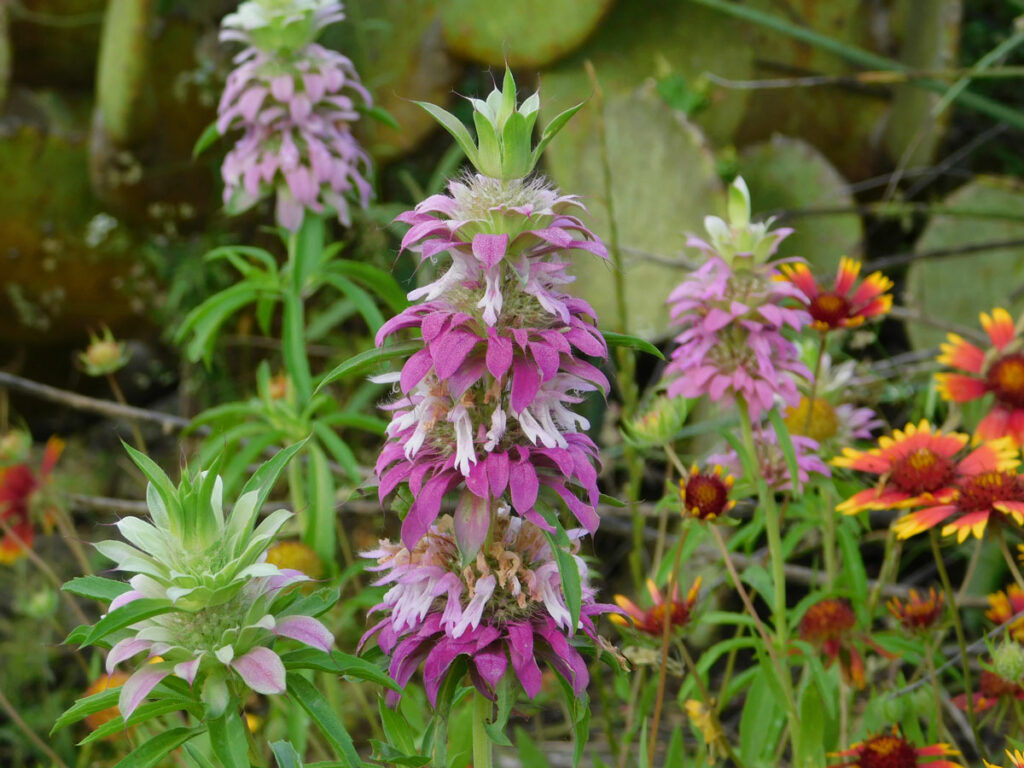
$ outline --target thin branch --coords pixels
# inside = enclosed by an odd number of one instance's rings
[[[91,397],[30,380],[4,371],[0,371],[0,387],[5,387],[37,398],[64,405],[75,410],[95,413],[109,418],[135,420],[158,424],[166,434],[188,427],[191,423],[189,419],[173,414],[165,413]]]

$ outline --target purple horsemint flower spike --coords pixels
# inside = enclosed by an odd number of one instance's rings
[[[392,658],[389,673],[400,686],[405,686],[422,664],[427,697],[434,705],[440,687],[457,657],[466,656],[471,680],[479,691],[492,700],[500,680],[509,672],[531,699],[541,691],[541,662],[545,662],[570,684],[577,695],[586,689],[589,678],[586,662],[569,640],[579,630],[597,641],[593,618],[617,608],[596,603],[585,563],[575,553],[585,532],[581,529],[567,532],[574,549],[572,558],[581,579],[582,605],[578,626],[574,626],[563,593],[556,557],[547,538],[537,526],[513,515],[504,507],[496,512],[492,523],[491,542],[468,559],[463,556],[457,537],[458,521],[443,515],[411,549],[388,541],[362,556],[378,561],[368,569],[383,574],[376,583],[390,588],[372,612],[386,615],[363,636],[362,645],[376,634],[379,647]],[[394,707],[400,694],[389,691],[388,702]]]
[[[750,200],[745,183],[739,177],[730,189],[729,223],[712,216],[704,221],[711,243],[692,237],[689,244],[702,250],[709,259],[672,292],[668,300],[672,319],[681,327],[667,372],[675,377],[667,385],[670,396],[697,397],[707,394],[711,399],[740,398],[748,404],[752,419],[772,407],[777,397],[794,407],[800,400],[795,377],[810,378],[810,373],[799,358],[797,347],[782,333],[786,327],[797,332],[811,319],[805,310],[788,306],[790,299],[798,299],[799,293],[778,278],[777,262],[770,261],[781,241],[791,230],[769,231],[770,221],[756,224],[750,221]]]
[[[232,214],[245,210],[273,191],[276,195],[276,216],[279,224],[291,230],[297,230],[307,209],[319,214],[330,208],[346,226],[350,221],[348,197],[354,197],[363,208],[369,204],[371,188],[365,177],[369,170],[369,157],[353,137],[350,126],[359,117],[358,106],[373,103],[348,57],[312,42],[323,27],[344,18],[341,3],[325,0],[249,0],[222,21],[221,39],[246,43],[246,48],[235,57],[236,67],[228,77],[218,110],[217,130],[223,135],[235,129],[244,131],[223,162],[224,204]]]
[[[484,101],[474,100],[481,146],[470,145],[467,154],[481,172],[450,183],[447,194],[434,195],[398,218],[410,226],[401,247],[418,254],[421,262],[451,260],[434,281],[409,293],[410,300],[421,300],[384,324],[377,336],[377,345],[404,329],[419,329],[424,347],[410,357],[394,380],[401,394],[386,407],[392,414],[387,443],[376,464],[381,501],[403,483],[415,498],[403,524],[402,540],[413,548],[439,515],[444,495],[460,491],[459,538],[473,548],[486,533],[486,519],[499,500],[506,500],[514,512],[547,531],[554,530],[542,511],[564,503],[591,534],[598,526],[597,447],[584,433],[589,422],[572,410],[588,392],[607,392],[607,378],[588,358],[606,359],[607,347],[590,305],[562,290],[573,278],[567,271],[573,252],[585,251],[606,258],[606,249],[575,214],[582,208],[576,197],[561,195],[542,178],[514,177],[513,172],[529,173],[535,159],[527,131],[519,134],[517,123],[536,119],[537,99],[532,97],[516,108],[514,80],[507,74],[503,88]],[[484,133],[504,137],[485,152]],[[441,121],[463,143],[460,132],[450,120]]]

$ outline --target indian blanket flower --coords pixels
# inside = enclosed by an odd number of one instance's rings
[[[690,398],[708,395],[713,401],[740,398],[748,405],[752,419],[772,407],[777,397],[793,406],[800,400],[794,376],[810,377],[810,373],[799,359],[795,345],[783,333],[784,329],[799,331],[809,320],[808,314],[794,303],[800,293],[795,286],[777,279],[777,262],[768,261],[790,230],[769,231],[770,222],[758,224],[750,222],[750,197],[741,177],[730,187],[729,222],[709,215],[704,222],[711,242],[691,237],[688,244],[701,250],[708,259],[669,295],[670,318],[683,329],[675,338],[676,345],[667,368],[669,395]]]
[[[685,599],[681,599],[678,583],[674,584],[671,599],[666,598],[653,580],[648,579],[646,583],[652,606],[645,610],[624,595],[616,595],[613,600],[623,610],[624,614],[613,614],[609,617],[613,623],[623,627],[631,627],[642,633],[655,637],[660,638],[664,632],[666,619],[672,628],[681,628],[687,625],[690,621],[701,585],[701,580],[699,576],[688,591]]]
[[[344,18],[341,3],[327,0],[249,0],[222,21],[221,40],[242,42],[247,46],[235,58],[235,68],[228,77],[218,108],[217,130],[223,135],[238,129],[243,133],[223,161],[224,204],[231,213],[241,212],[271,193],[276,194],[276,217],[279,224],[290,230],[298,230],[307,209],[319,214],[332,210],[344,224],[350,224],[349,197],[365,208],[369,202],[372,188],[366,179],[370,159],[351,133],[351,124],[358,119],[360,106],[373,103],[348,57],[313,42],[323,27]]]
[[[1024,612],[1024,590],[1016,584],[1012,584],[1004,591],[998,591],[987,596],[990,607],[985,614],[987,618],[999,625],[1007,624],[1006,628],[1012,637],[1018,641],[1024,642],[1024,616],[1010,622],[1018,614]]]
[[[924,633],[931,629],[941,620],[944,609],[944,596],[931,587],[927,596],[923,596],[914,589],[910,590],[908,599],[904,602],[900,597],[893,597],[887,604],[889,611],[899,622],[902,627],[909,632],[916,633]]]
[[[882,655],[891,658],[890,654],[876,644],[864,633],[857,629],[857,618],[849,601],[843,598],[825,598],[809,607],[801,619],[798,632],[800,639],[819,649],[825,657],[827,667],[838,659],[844,680],[855,688],[862,689],[866,685],[865,666],[862,654],[858,646],[867,645]]]
[[[128,516],[115,524],[127,543],[111,540],[95,544],[99,552],[116,564],[114,569],[130,574],[128,590],[111,601],[110,613],[143,597],[162,604],[162,612],[129,626],[129,634],[112,646],[105,664],[110,675],[118,665],[142,654],[152,663],[142,663],[122,685],[118,706],[126,720],[161,680],[172,675],[201,690],[202,699],[214,717],[226,709],[235,680],[256,693],[277,694],[285,692],[285,667],[273,647],[278,638],[288,638],[327,652],[334,645],[331,633],[315,618],[291,612],[299,594],[289,586],[309,579],[304,574],[266,562],[266,551],[278,530],[293,513],[282,510],[271,513],[257,525],[258,514],[283,463],[272,460],[245,485],[229,514],[223,513],[221,479],[211,472],[183,478],[177,489],[153,463],[133,451],[132,456],[150,481],[147,491],[150,521]],[[278,456],[294,456],[295,446]]]
[[[1010,437],[1018,447],[1024,446],[1024,342],[1011,317],[1005,309],[997,308],[990,314],[980,313],[981,324],[991,343],[991,348],[984,350],[956,334],[949,334],[947,343],[942,345],[938,362],[958,371],[936,374],[936,384],[941,395],[950,402],[963,403],[978,400],[991,393],[993,397],[992,407],[974,431],[982,439]]]
[[[795,484],[773,426],[765,425],[755,429],[753,433],[758,470],[759,474],[772,490],[790,490],[809,481],[811,473],[830,476],[830,470],[818,455],[819,445],[813,439],[799,435],[790,435],[798,469],[798,475]],[[742,462],[736,451],[731,449],[720,454],[711,455],[707,459],[707,464],[724,466],[732,473],[743,476]]]
[[[989,521],[1024,523],[1024,486],[1016,472],[1019,463],[1012,442],[1007,439],[986,441],[967,451],[969,436],[959,433],[942,433],[924,420],[917,425],[908,424],[905,429],[879,439],[877,447],[865,450],[845,449],[843,455],[832,460],[832,464],[879,476],[880,480],[876,486],[857,493],[836,508],[848,515],[874,509],[917,509],[893,523],[900,538],[907,538],[949,520],[941,531],[943,535],[956,534],[961,542],[971,534],[981,538]]]
[[[581,207],[576,197],[561,195],[543,179],[485,175],[481,172],[450,183],[447,194],[435,194],[398,218],[410,226],[401,246],[440,268],[435,280],[408,294],[416,303],[383,325],[377,336],[378,347],[402,329],[418,329],[423,345],[391,379],[398,385],[399,397],[385,407],[391,412],[387,443],[376,462],[381,500],[406,483],[414,499],[402,526],[403,544],[412,549],[438,516],[444,495],[458,491],[461,514],[456,514],[456,533],[468,557],[483,543],[492,510],[506,499],[514,512],[549,532],[553,527],[539,511],[564,503],[590,534],[598,528],[597,447],[585,433],[589,422],[572,409],[588,392],[607,392],[607,378],[588,358],[605,359],[608,351],[591,306],[562,290],[573,279],[567,272],[572,253],[585,250],[604,258],[605,248],[575,215]],[[533,96],[516,108],[515,83],[507,73],[502,91],[495,90],[486,101],[473,100],[482,147],[469,153],[481,167],[504,175],[521,156],[531,156],[528,131],[515,143],[506,127],[536,120],[537,99]],[[490,157],[482,140],[487,130],[504,136]]]
[[[27,461],[0,465],[0,520],[3,524],[2,538],[0,538],[0,563],[9,565],[23,557],[34,542],[37,521],[45,522],[47,513],[45,492],[50,481],[52,472],[64,448],[64,441],[52,436],[47,443],[39,467],[34,469]]]
[[[863,324],[867,319],[880,316],[889,312],[892,306],[893,296],[887,292],[893,287],[893,282],[880,272],[874,272],[858,284],[857,280],[861,269],[861,262],[842,256],[831,290],[818,284],[805,263],[781,264],[782,278],[798,288],[811,318],[811,327],[823,333],[833,330],[856,327]]]
[[[488,698],[493,698],[499,681],[509,672],[531,699],[540,693],[542,682],[541,660],[564,678],[578,695],[590,681],[586,662],[570,641],[579,630],[596,641],[593,617],[616,608],[596,603],[585,563],[575,552],[585,532],[581,528],[567,532],[573,547],[572,562],[579,572],[582,608],[575,626],[564,595],[555,553],[542,529],[502,508],[496,512],[490,542],[468,558],[464,557],[456,533],[457,522],[447,515],[438,519],[411,549],[400,543],[381,541],[378,548],[362,555],[377,562],[368,569],[382,574],[376,584],[390,586],[380,603],[369,612],[385,614],[362,638],[361,645],[376,634],[377,644],[391,658],[389,673],[400,686],[405,686],[422,664],[425,689],[431,704],[456,660],[465,656],[473,685]],[[389,704],[396,704],[399,693],[389,692]]]
[[[710,521],[726,514],[735,507],[736,502],[728,497],[736,479],[731,475],[726,475],[721,465],[715,464],[710,471],[702,470],[695,464],[690,467],[689,476],[679,482],[684,513],[699,520]]]
[[[845,758],[843,762],[833,764],[830,768],[963,768],[960,764],[944,758],[961,754],[948,744],[939,743],[922,747],[918,747],[907,740],[897,726],[893,726],[890,732],[877,734],[870,737],[846,750],[830,754],[831,756]]]

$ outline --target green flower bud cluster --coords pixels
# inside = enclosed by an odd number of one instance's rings
[[[517,106],[516,84],[510,70],[506,69],[502,88],[493,90],[486,100],[470,99],[474,110],[473,118],[478,138],[474,141],[467,128],[455,116],[435,105],[424,102],[416,102],[432,115],[454,138],[474,166],[484,176],[501,180],[523,179],[534,169],[544,149],[572,116],[581,108],[582,104],[569,108],[554,118],[545,128],[537,145],[533,148],[532,137],[540,106],[539,93],[534,93]]]

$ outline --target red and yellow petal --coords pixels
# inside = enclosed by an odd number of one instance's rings
[[[875,272],[870,275],[859,285],[850,298],[850,302],[855,306],[865,305],[880,297],[893,287],[893,282],[880,272]],[[888,296],[890,305],[892,297]],[[857,311],[863,313],[863,308]]]
[[[991,316],[985,313],[980,314],[981,324],[995,347],[1001,352],[1015,338],[1015,329],[1013,321],[1008,312],[1002,308],[994,308]]]
[[[835,466],[875,474],[882,474],[891,470],[892,466],[891,460],[883,455],[876,449],[863,451],[845,447],[841,456],[834,457],[830,462]]]
[[[861,262],[845,256],[841,257],[834,285],[834,291],[841,295],[847,294],[856,281],[861,269]]]
[[[895,521],[891,526],[899,539],[906,539],[930,529],[943,522],[958,511],[956,506],[949,504],[945,504],[915,511]]]
[[[1018,451],[1012,440],[1006,437],[997,437],[988,439],[975,447],[967,456],[958,463],[957,470],[960,475],[973,475],[989,471],[1015,471],[1020,464]]]
[[[892,310],[893,298],[889,293],[874,300],[859,310],[858,315],[863,319],[874,317],[887,314]]]
[[[984,397],[987,393],[988,389],[985,381],[968,375],[955,373],[935,373],[936,387],[941,397],[947,401],[961,403],[973,401]]]
[[[939,363],[970,373],[981,374],[984,368],[985,354],[980,348],[967,341],[957,334],[951,333],[947,335],[947,342],[940,345],[941,353],[937,359]]]
[[[810,301],[820,294],[821,290],[807,265],[802,263],[796,263],[794,264],[784,264],[780,266],[784,279],[796,286]]]
[[[978,540],[982,539],[992,514],[991,508],[968,513],[949,523],[942,528],[941,535],[946,536],[956,535],[958,543],[963,543],[972,533]]]
[[[53,435],[47,442],[44,451],[40,467],[40,474],[44,476],[48,475],[52,470],[61,456],[65,447],[65,441]]]

